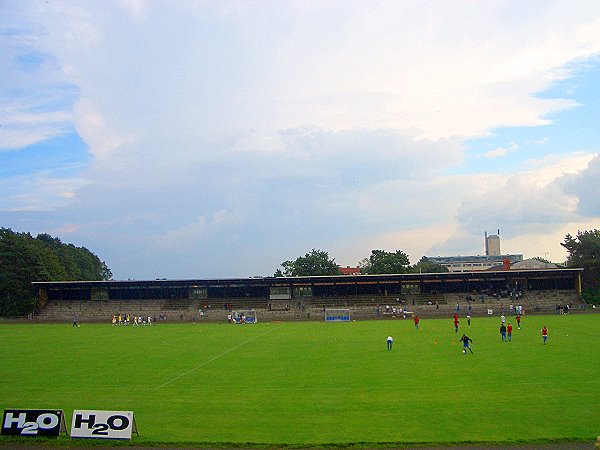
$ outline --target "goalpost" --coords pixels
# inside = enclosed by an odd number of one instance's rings
[[[325,318],[324,316],[326,322],[350,322],[350,309],[325,309]]]
[[[252,324],[257,322],[257,315],[255,310],[245,309],[247,310],[238,310],[232,311],[232,318],[236,324]]]

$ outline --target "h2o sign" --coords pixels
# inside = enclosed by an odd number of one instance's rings
[[[87,410],[75,410],[73,413],[70,438],[90,438],[113,439],[131,439],[132,432],[137,432],[134,416],[132,411],[109,411]]]
[[[2,422],[1,434],[6,435],[32,437],[41,436],[59,436],[62,430],[66,433],[66,429],[64,419],[64,412],[61,410],[41,410],[19,409],[4,410]]]

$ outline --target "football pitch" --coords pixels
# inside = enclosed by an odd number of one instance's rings
[[[514,327],[512,342],[501,343],[498,317],[473,318],[469,329],[464,318],[456,335],[452,319],[422,319],[418,331],[410,319],[334,323],[316,322],[264,323],[237,325],[206,323],[161,323],[151,326],[117,326],[83,323],[78,329],[66,324],[0,324],[0,408],[64,409],[69,430],[73,409],[133,410],[139,432],[131,441],[137,445],[243,446],[268,447],[352,446],[389,447],[413,444],[447,445],[453,443],[510,443],[566,441],[594,441],[600,433],[600,316],[590,314],[561,316],[525,316],[519,331],[512,317],[507,317]],[[472,340],[473,354],[463,354],[459,338],[465,332]],[[546,324],[550,336],[545,346],[539,332]],[[393,350],[386,350],[386,336],[394,336]]]

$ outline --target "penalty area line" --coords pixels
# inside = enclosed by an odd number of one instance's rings
[[[278,327],[274,327],[263,333],[245,341],[233,347],[194,367],[182,373],[160,385],[154,388],[154,392],[170,384],[191,373],[232,352],[243,346],[256,340],[276,330]]]

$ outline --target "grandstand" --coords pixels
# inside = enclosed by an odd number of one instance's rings
[[[580,282],[582,269],[511,270],[459,273],[376,275],[351,275],[308,277],[274,277],[238,279],[74,282],[36,282],[41,304],[45,305],[36,320],[56,322],[67,321],[76,313],[80,321],[109,322],[113,314],[126,313],[142,317],[164,318],[170,322],[199,320],[206,321],[225,321],[229,310],[256,310],[262,321],[274,321],[323,320],[324,309],[350,308],[352,320],[385,319],[392,317],[387,312],[391,308],[414,312],[423,317],[443,317],[454,313],[458,304],[460,315],[487,315],[489,309],[509,313],[510,304],[521,304],[526,314],[555,312],[556,305],[570,304],[574,312],[586,306],[581,301]]]

